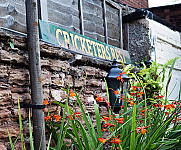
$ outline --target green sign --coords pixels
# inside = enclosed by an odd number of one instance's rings
[[[121,61],[125,63],[130,64],[131,62],[130,57],[128,52],[119,48],[103,43],[82,35],[62,28],[50,23],[45,22],[41,20],[39,20],[40,31],[41,39],[45,41],[61,47],[75,51],[83,54],[90,55],[96,57],[102,58],[108,60],[112,60],[116,59],[117,61]]]

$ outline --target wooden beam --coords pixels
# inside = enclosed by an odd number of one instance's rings
[[[123,40],[122,35],[123,37],[122,30],[122,9],[119,9],[119,36],[120,44],[120,48],[123,49]]]
[[[121,9],[121,6],[120,5],[116,3],[111,0],[106,0],[106,2],[110,4],[112,6],[118,9]]]
[[[47,0],[37,0],[38,8],[38,19],[40,19],[44,21],[48,22],[48,17],[47,4]]]
[[[82,0],[79,0],[79,10],[80,24],[80,32],[83,36],[84,34],[84,26],[83,13],[83,9],[82,5],[83,7],[82,2],[83,4]]]
[[[104,33],[105,39],[105,43],[108,44],[108,38],[107,25],[106,11],[106,0],[103,0],[103,14],[104,28]]]

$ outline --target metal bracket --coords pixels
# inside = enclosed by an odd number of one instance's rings
[[[22,108],[26,108],[39,109],[43,109],[47,106],[46,105],[38,104],[40,105],[36,104],[20,104],[21,109]]]

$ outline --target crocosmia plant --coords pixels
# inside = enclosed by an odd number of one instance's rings
[[[171,63],[170,71],[168,77],[168,82],[164,91],[162,83],[158,84],[158,79],[161,81],[166,76],[156,72],[155,71],[159,69],[155,69],[155,62],[147,68],[143,68],[139,73],[131,73],[129,66],[124,68],[123,72],[127,73],[127,75],[133,77],[130,82],[129,90],[124,95],[120,94],[120,90],[111,90],[124,104],[120,109],[119,114],[115,114],[110,106],[110,100],[108,95],[106,99],[100,96],[102,95],[92,93],[96,102],[94,106],[95,108],[95,120],[91,119],[90,115],[81,101],[79,97],[83,88],[82,88],[78,94],[74,89],[63,89],[67,94],[67,100],[64,104],[57,101],[50,101],[47,99],[42,103],[47,106],[44,110],[45,114],[45,124],[47,136],[49,135],[49,141],[46,149],[67,150],[168,150],[177,150],[181,149],[181,91],[180,89],[179,94],[175,100],[168,100],[168,86],[171,79],[171,75],[176,59],[175,59],[166,64]],[[100,116],[99,109],[99,105],[104,103],[107,108],[108,114],[107,116]],[[61,107],[62,112],[61,114],[56,111],[51,112],[52,106],[57,106],[57,110]],[[70,106],[69,100],[74,98],[75,102],[72,109]],[[117,78],[118,82],[124,82],[121,74]],[[155,76],[149,77],[148,71],[152,72],[154,70]],[[79,106],[79,111],[75,111],[77,106]],[[164,67],[163,72],[164,74],[165,69]],[[108,94],[108,88],[106,85]]]

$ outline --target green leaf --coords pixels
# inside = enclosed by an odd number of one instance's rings
[[[8,42],[11,48],[14,49],[14,44],[10,42]]]
[[[30,112],[30,108],[29,110],[29,127],[30,141],[30,149],[33,150],[34,150],[33,141],[32,131],[31,126],[31,121]]]
[[[135,133],[136,127],[136,106],[134,103],[133,109],[132,122],[132,126],[131,130],[132,134],[131,132],[130,146],[130,150],[135,150],[135,137],[136,131]]]
[[[8,128],[7,130],[8,134],[11,146],[11,149],[14,150],[14,146],[12,141],[11,138]]]
[[[21,139],[22,145],[22,149],[25,150],[25,146],[23,134],[22,122],[21,117],[20,106],[19,99],[18,97],[18,102],[19,116],[19,123],[20,127]]]
[[[78,96],[77,97],[77,93],[75,93],[76,95],[77,100],[82,113],[84,121],[85,121],[86,125],[92,140],[96,146],[98,143],[98,139],[97,141],[96,134],[94,128],[91,128],[90,124],[92,124],[92,122],[93,121],[89,120],[88,119],[85,112],[81,102]]]
[[[50,149],[50,145],[52,136],[52,134],[51,132],[48,144],[47,149],[48,150]]]
[[[148,149],[154,141],[158,140],[158,137],[162,136],[161,135],[161,133],[159,133],[163,128],[171,119],[171,117],[169,120],[165,121],[166,122],[159,126],[159,127],[154,133],[151,137],[148,143],[145,148],[146,149]],[[164,134],[163,131],[162,133]]]
[[[96,121],[97,129],[98,137],[101,137],[102,136],[101,125],[100,119],[101,120],[100,118],[99,109],[97,105],[98,104],[93,105],[95,106],[95,111]]]

